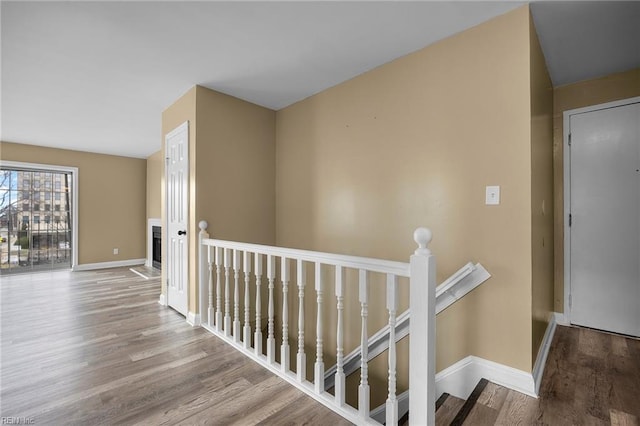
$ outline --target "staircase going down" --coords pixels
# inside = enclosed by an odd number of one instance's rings
[[[442,394],[436,402],[436,409],[435,422],[436,426],[456,426],[467,425],[480,426],[500,424],[527,424],[531,417],[526,412],[526,407],[531,405],[536,399],[493,383],[485,379],[481,379],[476,386],[466,401],[446,393]],[[408,415],[406,415],[399,424],[408,424]]]

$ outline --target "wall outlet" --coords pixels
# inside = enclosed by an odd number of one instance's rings
[[[113,254],[116,255],[120,254],[119,253],[119,249],[118,248],[114,248],[113,250]]]

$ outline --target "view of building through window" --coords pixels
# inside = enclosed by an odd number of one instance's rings
[[[71,268],[72,216],[71,173],[9,169],[3,168],[0,172],[0,275],[14,272],[66,268]]]

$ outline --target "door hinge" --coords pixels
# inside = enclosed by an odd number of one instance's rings
[[[569,227],[573,226],[572,225],[572,216],[573,215],[569,214]]]
[[[568,145],[571,146],[572,142],[572,137],[571,133],[569,133],[568,138]]]

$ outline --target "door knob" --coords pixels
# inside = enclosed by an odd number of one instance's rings
[[[178,231],[178,235],[180,236],[181,235],[186,235],[187,232],[184,230],[180,231]]]

